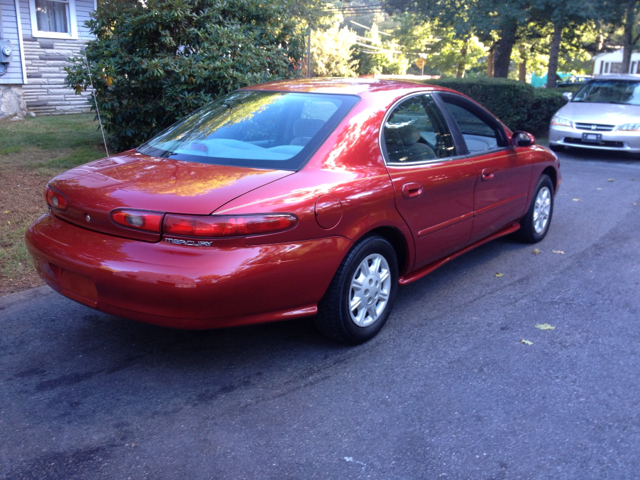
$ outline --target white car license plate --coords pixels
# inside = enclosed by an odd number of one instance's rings
[[[583,142],[588,143],[601,143],[602,139],[602,134],[588,133],[583,133],[582,140]]]

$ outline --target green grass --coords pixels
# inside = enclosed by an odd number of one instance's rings
[[[0,295],[37,285],[38,281],[23,240],[25,231],[32,222],[45,211],[45,205],[42,195],[48,179],[68,169],[106,156],[103,146],[102,137],[93,114],[50,116],[28,118],[18,122],[0,123],[0,176],[4,186],[0,193]]]
[[[36,168],[43,167],[59,169],[64,170],[72,168],[105,156],[105,151],[97,151],[96,148],[88,147],[83,147],[77,149],[71,153],[47,162],[42,162],[35,165]]]
[[[102,143],[102,138],[93,114],[79,114],[75,115],[47,116],[32,118],[28,117],[19,122],[11,122],[0,124],[0,133],[2,133],[2,146],[0,150],[0,155],[5,155],[19,153],[27,147],[36,148],[44,150],[71,149],[92,146]]]

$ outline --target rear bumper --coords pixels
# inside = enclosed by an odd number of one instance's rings
[[[121,238],[77,227],[46,213],[27,230],[26,243],[40,276],[55,290],[79,302],[107,313],[149,323],[178,328],[203,329],[272,321],[313,315],[337,268],[351,245],[350,241],[342,237],[332,237],[288,243],[246,246],[243,239],[225,240],[208,247],[196,247],[166,243],[151,243]]]

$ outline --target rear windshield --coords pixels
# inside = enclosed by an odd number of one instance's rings
[[[175,124],[137,149],[141,153],[152,156],[219,165],[230,165],[269,169],[294,170],[300,169],[360,98],[355,96],[306,93],[251,91],[242,90],[231,93],[203,107]]]
[[[572,99],[573,102],[604,103],[624,104],[633,105],[640,105],[640,81],[626,80],[603,79],[589,82],[580,89]]]

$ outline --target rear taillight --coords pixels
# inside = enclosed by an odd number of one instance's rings
[[[164,213],[129,210],[117,210],[111,213],[112,220],[119,225],[130,228],[147,232],[160,233]]]
[[[67,200],[65,196],[59,192],[55,190],[48,186],[45,193],[45,197],[48,205],[53,208],[64,212],[67,208]]]
[[[225,237],[253,235],[280,232],[294,227],[297,223],[297,218],[290,214],[259,214],[240,216],[209,215],[205,216],[194,216],[174,215],[166,214],[164,222],[164,233],[174,235],[204,237]]]

